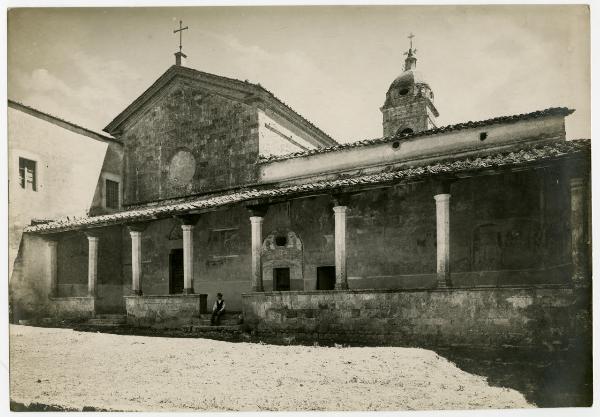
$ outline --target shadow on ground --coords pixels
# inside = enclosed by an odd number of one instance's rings
[[[511,388],[521,392],[529,402],[534,404],[538,407],[588,407],[592,405],[593,398],[592,391],[592,354],[590,349],[580,348],[575,348],[569,351],[555,352],[527,350],[515,348],[504,348],[485,350],[469,348],[434,348],[436,352],[454,363],[461,369],[469,373],[487,377],[489,385]]]

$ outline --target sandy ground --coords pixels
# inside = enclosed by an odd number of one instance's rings
[[[466,373],[432,351],[421,349],[386,347],[353,348],[289,346],[224,342],[204,339],[164,338],[77,332],[68,330],[10,325],[10,372],[11,400],[26,404],[33,402],[80,409],[86,406],[117,410],[137,411],[192,410],[367,410],[510,408],[532,407],[519,392],[505,388],[489,387],[484,378]]]

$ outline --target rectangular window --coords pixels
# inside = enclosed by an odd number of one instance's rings
[[[114,181],[106,179],[105,186],[106,208],[115,209],[119,209],[119,182]]]
[[[26,189],[31,189],[35,192],[37,190],[36,171],[36,162],[34,161],[23,158],[19,158],[19,172],[20,184],[21,188]]]

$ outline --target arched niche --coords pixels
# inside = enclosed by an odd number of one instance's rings
[[[262,246],[262,266],[263,284],[265,291],[269,291],[304,290],[303,273],[303,247],[301,239],[293,231],[287,230],[277,230],[269,234],[264,240]],[[289,286],[285,285],[286,275],[289,279]]]

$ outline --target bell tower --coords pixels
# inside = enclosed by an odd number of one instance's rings
[[[439,114],[433,103],[434,95],[429,85],[424,80],[421,74],[416,70],[417,62],[416,54],[417,50],[413,48],[412,40],[414,36],[412,32],[408,37],[410,41],[410,46],[408,51],[404,53],[406,57],[403,71],[392,83],[387,92],[385,102],[381,109],[383,116],[383,133],[384,137],[414,133],[437,127],[435,121]]]

